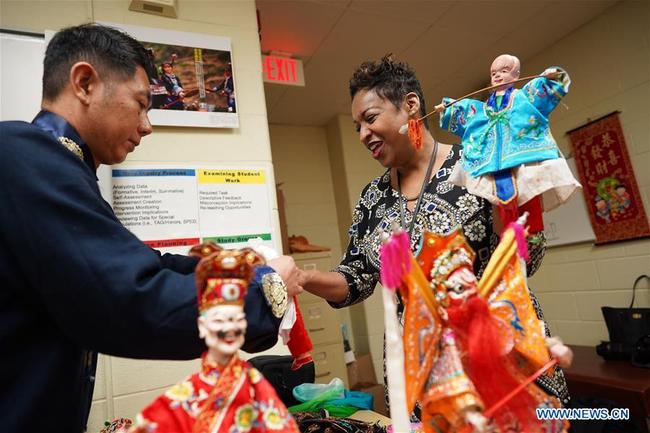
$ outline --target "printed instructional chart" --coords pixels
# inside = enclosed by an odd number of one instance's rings
[[[191,246],[210,239],[226,248],[243,247],[250,238],[261,237],[268,246],[273,247],[271,209],[269,198],[269,189],[266,179],[266,170],[207,168],[131,168],[125,169],[112,169],[113,208],[116,215],[127,228],[148,245],[163,252],[185,254]]]

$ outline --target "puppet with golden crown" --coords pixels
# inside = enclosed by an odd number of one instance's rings
[[[514,223],[504,234],[498,248],[493,255],[479,283],[473,272],[474,253],[459,229],[446,236],[438,236],[425,231],[422,248],[415,259],[408,248],[398,247],[403,232],[394,235],[382,248],[382,281],[399,287],[405,305],[403,334],[406,410],[413,411],[416,402],[420,403],[424,430],[428,432],[525,432],[530,433],[565,432],[568,426],[561,420],[539,422],[534,409],[542,407],[560,407],[557,399],[545,393],[532,381],[555,363],[551,360],[542,322],[537,317],[526,286],[525,266],[520,258],[525,256],[525,242],[522,226]],[[550,352],[564,365],[569,364],[572,356],[565,345],[554,341]],[[396,273],[401,281],[395,284]]]
[[[202,357],[200,372],[190,376],[167,391],[152,402],[137,416],[136,426],[129,430],[133,433],[228,433],[247,432],[251,433],[271,431],[279,433],[298,433],[298,427],[273,388],[260,373],[247,362],[239,359],[238,352],[243,343],[247,324],[243,306],[248,285],[254,274],[254,267],[265,261],[251,249],[233,250],[224,250],[213,244],[196,248],[203,256],[196,268],[197,291],[199,315],[198,322],[199,334],[205,341],[208,348]]]

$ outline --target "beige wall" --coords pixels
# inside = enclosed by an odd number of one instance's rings
[[[0,8],[1,27],[42,33],[46,29],[56,30],[62,27],[93,21],[101,21],[229,37],[232,43],[234,76],[236,80],[240,127],[236,129],[211,129],[168,127],[156,127],[153,135],[144,139],[137,152],[130,156],[127,163],[150,164],[165,162],[215,162],[234,161],[271,162],[271,154],[261,69],[260,49],[255,4],[253,0],[205,1],[178,0],[178,20],[128,11],[129,0],[95,1],[56,1],[2,0]],[[119,416],[132,417],[149,401],[190,372],[198,371],[198,362],[138,361],[100,356],[96,387],[89,428],[90,433],[99,431],[104,421]],[[277,227],[277,210],[273,197],[274,220]]]
[[[613,7],[597,18],[522,65],[524,75],[540,72],[549,65],[561,65],[570,72],[573,82],[570,92],[565,101],[569,108],[558,107],[552,116],[552,130],[566,156],[571,152],[565,132],[615,110],[621,111],[621,122],[647,214],[650,202],[650,118],[649,3],[645,1],[626,1]],[[542,268],[531,280],[531,286],[538,296],[553,331],[569,343],[591,345],[608,338],[600,309],[601,306],[628,306],[631,299],[631,285],[639,274],[650,274],[650,239],[597,246],[587,243],[552,248],[548,251]],[[650,293],[647,282],[643,282],[637,295],[637,306],[650,306]]]
[[[330,153],[328,149],[328,136],[324,127],[298,127],[278,125],[269,125],[271,144],[276,180],[284,193],[288,235],[305,235],[312,244],[331,247],[331,267],[339,262],[345,247],[341,245],[339,237],[339,221],[337,217],[337,205],[335,201],[333,178],[343,178],[330,169]],[[339,310],[339,320],[348,326],[349,331],[353,332],[349,308]],[[356,335],[351,335],[353,345]]]
[[[271,144],[276,175],[276,182],[282,182],[286,201],[288,230],[290,234],[304,234],[315,244],[322,244],[332,247],[332,264],[336,265],[347,247],[348,239],[347,231],[351,222],[351,213],[364,186],[385,170],[372,158],[360,142],[349,115],[337,115],[323,127],[302,127],[270,125]],[[353,349],[360,353],[371,352],[379,377],[381,373],[383,338],[383,311],[381,294],[378,290],[371,298],[362,304],[341,310],[340,315],[342,322],[351,325]]]
[[[298,127],[275,125],[269,125],[269,129],[276,181],[281,187],[285,197],[285,207],[289,235],[305,235],[312,244],[330,247],[333,261],[337,261],[341,256],[341,247],[338,237],[338,224],[334,198],[332,176],[330,169],[329,156],[325,131],[323,127]]]

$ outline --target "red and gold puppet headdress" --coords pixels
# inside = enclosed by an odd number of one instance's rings
[[[449,307],[449,299],[447,295],[448,290],[453,288],[447,281],[449,276],[455,271],[462,267],[466,267],[472,271],[475,254],[473,250],[467,242],[460,227],[448,235],[442,236],[429,232],[423,233],[423,248],[417,259],[426,274],[430,276],[430,286],[438,303],[444,308]]]
[[[190,255],[203,256],[196,268],[197,295],[199,312],[203,314],[211,308],[219,305],[230,304],[243,306],[248,285],[255,274],[254,267],[264,263],[263,258],[250,248],[246,248],[239,250],[225,250],[213,243],[206,243],[192,247]]]

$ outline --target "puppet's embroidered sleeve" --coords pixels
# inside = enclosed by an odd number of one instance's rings
[[[462,138],[464,135],[469,122],[471,122],[473,116],[481,109],[482,102],[470,99],[465,99],[449,107],[442,112],[440,116],[440,127]],[[454,101],[453,99],[446,97],[442,99],[445,105]]]
[[[563,73],[559,77],[552,79],[541,77],[535,79],[526,84],[521,90],[526,96],[531,104],[540,111],[541,114],[548,118],[549,114],[559,103],[562,98],[568,93],[571,82],[568,73],[561,68],[557,67],[552,67],[545,70],[542,75],[552,72],[559,72]]]

